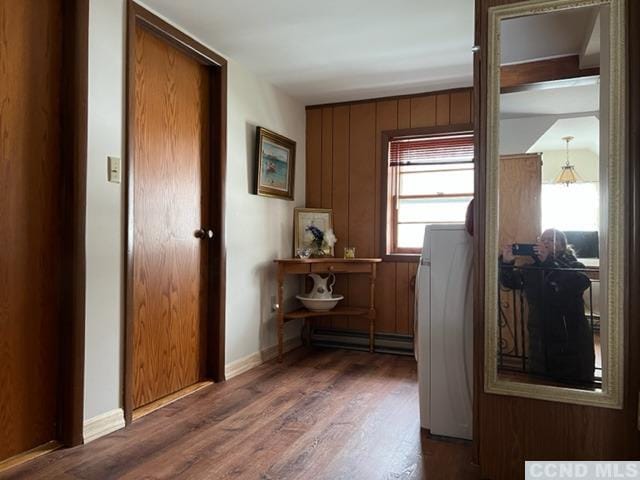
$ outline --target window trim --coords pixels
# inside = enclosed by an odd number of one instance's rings
[[[389,141],[404,138],[416,138],[441,135],[474,134],[473,124],[454,124],[452,125],[389,130],[381,132],[381,147],[382,157],[380,177],[381,184],[380,207],[380,237],[381,257],[384,261],[403,262],[418,262],[420,257],[420,249],[396,248],[395,228],[389,228],[390,225],[397,225],[396,209],[391,207],[395,195],[389,195]]]

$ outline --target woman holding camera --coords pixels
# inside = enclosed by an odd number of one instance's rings
[[[529,315],[527,325],[529,336],[528,360],[529,372],[546,376],[567,383],[588,384],[594,381],[595,358],[593,333],[585,315],[583,293],[590,285],[590,281],[586,274],[576,269],[583,269],[584,265],[577,261],[564,233],[555,229],[550,229],[543,232],[531,255],[534,263],[523,266],[515,267],[514,245],[505,245],[500,256],[500,282],[506,288],[523,291],[527,300]]]

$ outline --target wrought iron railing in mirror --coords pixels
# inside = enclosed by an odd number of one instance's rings
[[[540,264],[518,266],[501,262],[499,274],[498,325],[498,371],[501,377],[523,382],[595,390],[602,389],[602,356],[600,334],[599,288],[593,288],[599,284],[599,269],[594,267],[570,268]]]

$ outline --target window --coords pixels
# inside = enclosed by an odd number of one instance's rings
[[[383,177],[383,191],[386,191],[386,202],[384,216],[386,220],[386,231],[383,238],[386,255],[408,255],[420,253],[422,247],[425,225],[441,223],[464,223],[467,207],[473,196],[474,177],[473,154],[473,135],[469,132],[427,135],[416,132],[411,135],[395,135],[391,132],[383,136],[385,150],[387,154],[386,173]]]
[[[542,231],[552,227],[564,231],[599,231],[599,193],[598,182],[573,183],[568,187],[562,184],[548,183],[543,184],[541,193],[542,207]]]

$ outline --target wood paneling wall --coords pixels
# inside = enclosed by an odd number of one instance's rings
[[[382,156],[381,133],[386,130],[466,124],[472,123],[472,89],[460,89],[418,95],[307,107],[307,127],[306,206],[312,208],[332,208],[334,213],[334,228],[338,241],[335,248],[335,256],[342,256],[344,246],[354,246],[358,257],[377,257],[382,255],[380,240],[381,172]],[[376,332],[413,335],[413,282],[418,262],[385,262],[379,265],[376,289],[376,307],[377,311]],[[338,278],[334,291],[345,295],[345,301],[354,305],[367,305],[368,283],[366,278],[352,275]],[[367,331],[367,324],[364,319],[335,317],[318,321],[317,325],[329,328]]]
[[[476,188],[474,225],[476,229],[474,240],[475,265],[474,318],[474,381],[474,434],[477,459],[480,463],[482,478],[497,480],[511,480],[524,478],[524,460],[594,460],[598,459],[627,460],[640,458],[640,433],[638,429],[638,393],[640,389],[640,315],[640,183],[640,36],[637,29],[640,22],[640,2],[631,1],[627,3],[628,15],[628,98],[627,109],[629,117],[628,136],[629,144],[628,165],[628,216],[627,220],[629,272],[625,293],[628,311],[625,317],[626,349],[624,386],[625,392],[624,409],[616,410],[551,402],[483,393],[484,317],[484,290],[482,282],[484,275],[484,194]],[[485,185],[486,165],[485,151],[487,99],[485,82],[487,66],[483,59],[487,51],[487,36],[488,8],[496,5],[516,3],[520,0],[476,0],[476,44],[482,46],[474,61],[476,98],[475,102],[477,143],[476,186]]]

